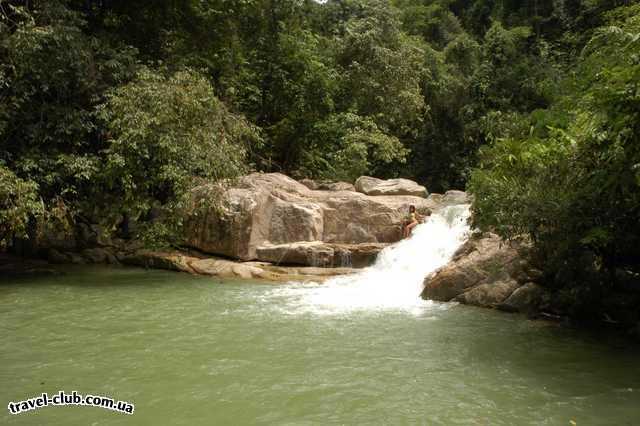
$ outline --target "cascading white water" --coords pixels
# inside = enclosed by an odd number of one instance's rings
[[[469,205],[459,205],[445,208],[438,213],[431,215],[426,222],[414,228],[412,236],[384,249],[379,255],[375,264],[355,274],[337,277],[317,286],[295,285],[275,291],[278,295],[293,298],[292,302],[299,308],[305,307],[315,312],[328,312],[375,309],[399,309],[408,310],[419,309],[429,303],[419,298],[424,278],[431,272],[447,263],[457,248],[466,240],[469,230],[467,222],[469,211]]]

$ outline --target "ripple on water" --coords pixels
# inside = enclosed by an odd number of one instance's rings
[[[635,424],[640,406],[638,349],[605,345],[600,339],[526,320],[522,317],[456,305],[417,301],[414,306],[313,305],[314,292],[325,287],[295,284],[283,287],[234,281],[221,284],[202,278],[167,272],[92,268],[49,280],[0,288],[0,325],[4,339],[0,349],[0,400],[9,401],[63,389],[109,395],[136,403],[136,414],[130,418],[92,408],[50,407],[23,417],[0,413],[0,424],[275,424],[543,424],[568,424],[572,418],[579,424]]]

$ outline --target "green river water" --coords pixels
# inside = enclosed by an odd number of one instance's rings
[[[317,287],[220,280],[170,272],[93,267],[67,270],[65,274],[51,277],[3,279],[0,285],[0,321],[2,344],[0,351],[0,400],[5,402],[0,424],[31,425],[134,425],[351,424],[572,425],[640,425],[640,351],[622,343],[514,315],[462,306],[426,303],[410,309],[317,310],[305,303],[303,295]],[[7,403],[61,390],[104,395],[136,404],[133,416],[93,407],[51,406],[17,415],[8,414]]]

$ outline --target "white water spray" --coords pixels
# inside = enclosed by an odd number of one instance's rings
[[[411,237],[386,248],[379,254],[375,264],[355,274],[337,277],[316,286],[299,284],[277,290],[278,295],[294,299],[298,309],[305,307],[312,311],[331,313],[338,311],[387,309],[419,310],[430,303],[419,298],[425,276],[448,262],[456,250],[468,237],[469,229],[467,222],[469,211],[469,205],[449,206],[429,217],[426,223],[419,225],[414,229]]]

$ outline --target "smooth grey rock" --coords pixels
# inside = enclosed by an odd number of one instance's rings
[[[255,173],[239,179],[228,187],[212,184],[203,185],[192,190],[192,205],[186,213],[186,244],[203,252],[246,261],[255,260],[271,260],[258,255],[257,248],[264,246],[318,241],[336,244],[389,243],[398,241],[402,234],[401,226],[407,215],[409,205],[415,205],[419,215],[426,216],[443,206],[433,199],[408,195],[388,195],[370,196],[358,192],[339,190],[334,191],[312,190],[301,183],[279,173]],[[218,197],[216,206],[207,207],[207,201]]]
[[[356,180],[355,185],[356,191],[372,196],[389,195],[407,195],[426,198],[428,194],[426,188],[413,181],[406,179],[392,179],[384,180],[367,176],[362,176]]]
[[[516,281],[524,269],[528,268],[528,262],[523,262],[522,244],[504,241],[495,234],[486,234],[472,237],[458,249],[449,263],[424,279],[423,298],[441,301],[449,301],[459,296],[474,287],[487,284]],[[473,293],[468,300],[479,300],[481,293]],[[458,300],[464,303],[468,298],[462,298]],[[481,291],[485,291],[487,287],[483,287]]]
[[[478,285],[456,297],[454,300],[461,303],[471,305],[485,307],[493,307],[505,301],[520,285],[514,279],[506,279],[508,280],[486,283]]]

